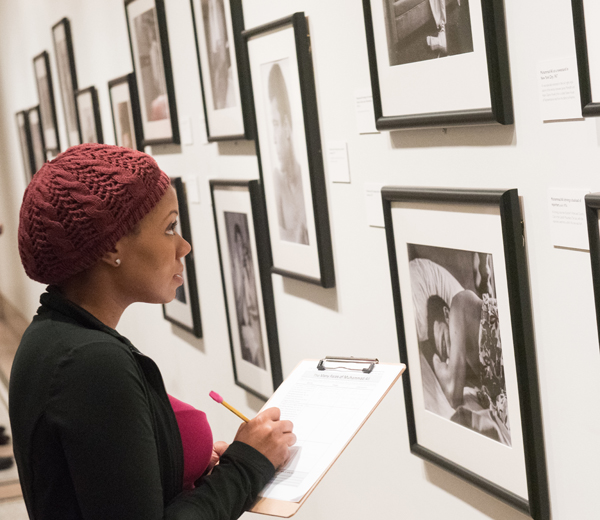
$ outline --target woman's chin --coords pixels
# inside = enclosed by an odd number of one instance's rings
[[[175,300],[176,298],[176,291],[173,291],[173,293],[166,297],[161,303],[163,304],[167,304]]]

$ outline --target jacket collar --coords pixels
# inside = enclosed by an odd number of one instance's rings
[[[41,305],[37,312],[39,316],[46,310],[52,310],[61,314],[73,320],[79,324],[87,328],[99,330],[111,335],[128,346],[134,353],[141,354],[137,348],[125,337],[120,334],[114,329],[110,328],[90,313],[64,296],[56,286],[48,286],[46,292],[41,295],[40,300]]]

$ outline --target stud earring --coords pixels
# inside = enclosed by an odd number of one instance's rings
[[[115,261],[115,263],[117,267],[121,265],[121,260],[117,258]]]

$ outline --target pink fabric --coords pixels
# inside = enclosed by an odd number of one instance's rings
[[[178,425],[183,446],[184,460],[184,467],[183,488],[187,490],[194,488],[194,483],[198,478],[204,474],[209,464],[212,452],[213,444],[213,439],[212,432],[208,423],[205,413],[196,409],[190,405],[179,400],[169,395],[169,399],[177,420]]]

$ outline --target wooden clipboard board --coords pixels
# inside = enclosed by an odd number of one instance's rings
[[[296,514],[301,507],[321,481],[325,475],[337,460],[359,431],[399,379],[406,368],[405,364],[397,363],[382,363],[380,364],[386,366],[391,365],[400,367],[398,374],[384,391],[380,398],[367,414],[364,419],[352,434],[339,452],[313,485],[298,502],[293,502],[262,497],[259,497],[248,511],[255,513],[285,518],[289,518]],[[324,366],[329,362],[368,364],[370,368],[367,373],[373,370],[374,366],[380,363],[375,359],[363,358],[327,357],[319,361],[315,360],[304,360],[294,370],[295,372],[304,361],[314,361],[318,370],[330,370],[334,368]],[[263,408],[264,409],[269,407],[270,399]]]

